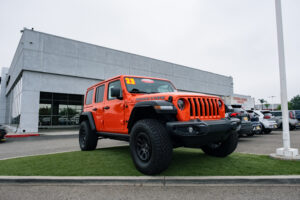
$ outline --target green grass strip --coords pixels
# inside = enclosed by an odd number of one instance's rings
[[[63,153],[48,155],[34,156],[4,160],[0,161],[0,175],[29,176],[141,176],[142,174],[136,170],[130,156],[129,147],[119,147],[100,149],[93,151],[83,151]],[[235,153],[225,158],[216,158],[205,155],[200,149],[179,148],[174,150],[172,163],[169,168],[160,175],[173,176],[234,176],[257,175],[300,175],[300,161],[285,161],[272,159],[264,155],[258,155]]]

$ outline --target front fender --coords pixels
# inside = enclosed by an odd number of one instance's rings
[[[92,131],[96,131],[96,128],[93,116],[91,112],[82,112],[80,116],[79,123],[80,123],[85,120],[89,121],[90,127]]]
[[[147,114],[149,115],[154,113],[157,115],[167,115],[172,114],[170,115],[175,115],[177,114],[177,110],[175,106],[170,102],[160,100],[157,100],[153,101],[144,101],[136,103],[131,113],[128,123],[128,128],[132,127],[135,121],[140,118],[141,112],[139,111],[143,110],[142,116],[143,115],[145,115],[145,118],[147,118]]]

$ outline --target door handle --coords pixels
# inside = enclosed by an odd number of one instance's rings
[[[102,109],[106,109],[106,110],[110,108],[109,106],[106,106]]]
[[[96,111],[97,111],[97,108],[94,108],[91,110]]]

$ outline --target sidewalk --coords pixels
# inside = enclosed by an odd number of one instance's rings
[[[47,135],[51,136],[66,135],[77,135],[79,133],[78,129],[43,129],[41,131],[40,129],[38,133],[22,133],[8,132],[6,136],[7,138],[14,137],[29,137],[34,136]]]

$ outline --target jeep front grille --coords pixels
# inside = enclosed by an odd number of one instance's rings
[[[191,119],[213,119],[220,118],[220,110],[217,98],[212,98],[192,97],[187,99],[190,105],[190,113]]]

